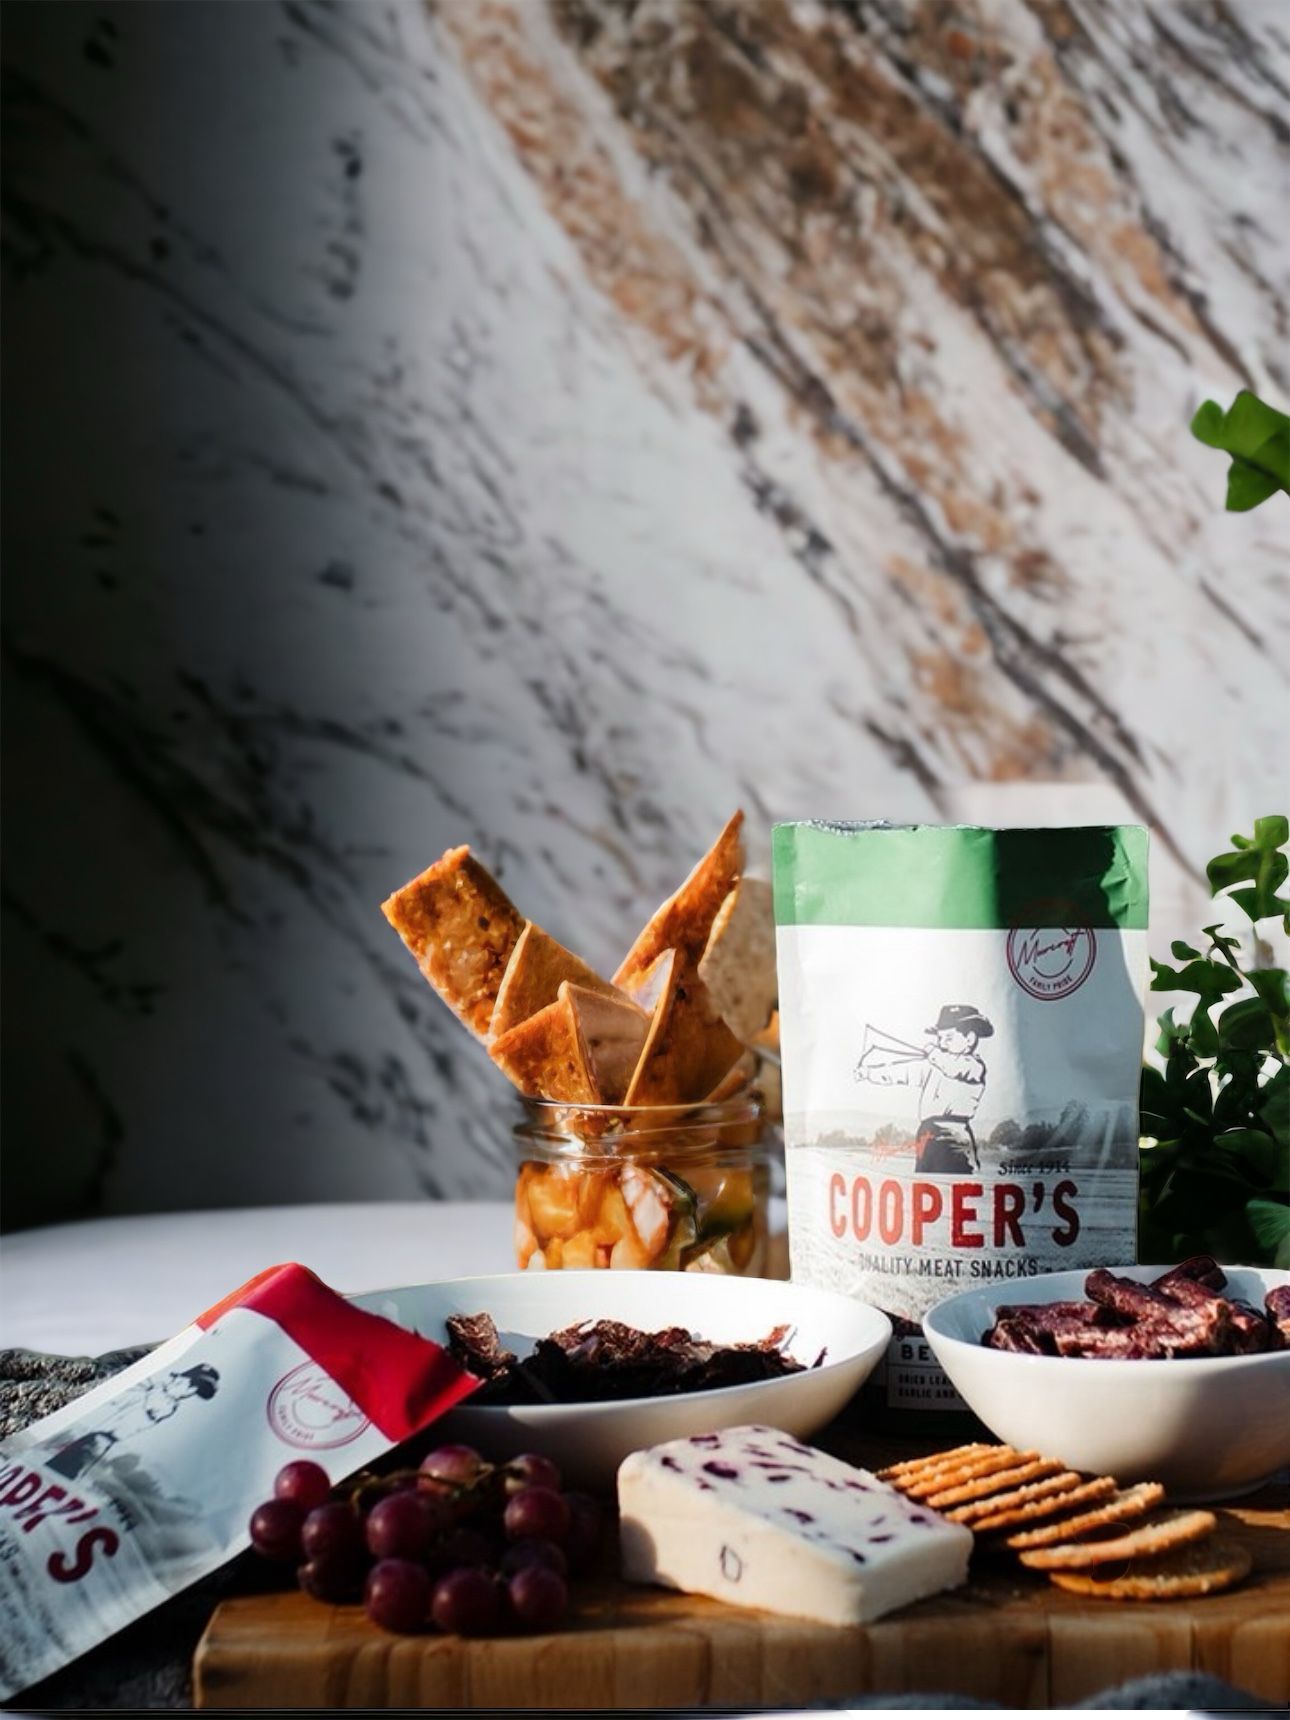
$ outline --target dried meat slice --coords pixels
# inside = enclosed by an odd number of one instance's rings
[[[1212,1290],[1223,1290],[1227,1283],[1226,1274],[1211,1255],[1203,1254],[1189,1257],[1152,1282],[1155,1289],[1166,1289],[1179,1279],[1190,1280]]]
[[[1228,1344],[1232,1353],[1255,1353],[1267,1350],[1271,1345],[1273,1334],[1271,1326],[1262,1313],[1237,1300],[1220,1295],[1193,1277],[1176,1277],[1164,1287],[1164,1293],[1182,1305],[1203,1312],[1211,1313],[1220,1324],[1220,1331],[1226,1328]]]
[[[1283,1346],[1290,1346],[1290,1285],[1275,1286],[1265,1294],[1265,1304],[1268,1317],[1276,1328]]]

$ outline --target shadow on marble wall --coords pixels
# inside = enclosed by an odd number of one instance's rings
[[[606,966],[737,803],[763,849],[776,816],[942,817],[1000,783],[1076,785],[1148,820],[1183,892],[1216,839],[1260,811],[1285,705],[1287,610],[1281,520],[1220,515],[1221,471],[1184,433],[1197,399],[1247,384],[1285,396],[1288,30],[1276,0],[1241,5],[828,3],[575,0],[261,0],[245,3],[17,3],[4,7],[5,1225],[98,1212],[348,1198],[503,1194],[508,1186],[510,1099],[422,982],[377,911],[381,897],[451,843],[470,841],[532,916]]]

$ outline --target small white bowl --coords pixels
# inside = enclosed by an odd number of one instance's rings
[[[885,1314],[841,1294],[779,1281],[672,1272],[566,1271],[463,1279],[370,1293],[352,1300],[442,1343],[449,1314],[490,1313],[505,1346],[523,1358],[538,1338],[582,1320],[615,1319],[649,1332],[678,1324],[700,1337],[723,1343],[757,1341],[781,1324],[791,1328],[786,1347],[806,1370],[767,1381],[707,1391],[591,1404],[470,1407],[468,1401],[436,1426],[446,1440],[462,1441],[495,1458],[530,1450],[553,1458],[571,1483],[591,1489],[611,1489],[620,1463],[630,1452],[670,1439],[747,1423],[762,1423],[803,1438],[829,1423],[859,1388],[887,1347],[891,1329]],[[823,1365],[810,1366],[823,1349]]]
[[[986,1348],[980,1342],[1000,1304],[1033,1304],[1082,1299],[1086,1270],[1048,1274],[957,1294],[937,1304],[924,1319],[924,1330],[938,1361],[965,1402],[994,1434],[1019,1448],[1036,1449],[1082,1471],[1113,1475],[1121,1482],[1158,1479],[1177,1500],[1223,1499],[1251,1491],[1290,1463],[1290,1350],[1248,1356],[1135,1360],[1036,1356]],[[1228,1293],[1261,1308],[1267,1290],[1290,1282],[1290,1272],[1225,1266]],[[1113,1267],[1117,1274],[1148,1283],[1166,1267]]]

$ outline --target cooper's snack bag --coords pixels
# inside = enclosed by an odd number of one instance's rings
[[[917,1322],[934,1302],[974,1283],[1132,1260],[1135,1254],[1139,1075],[1142,1052],[1147,910],[1146,831],[1139,827],[1011,830],[808,822],[775,827],[774,862],[790,1249],[794,1279],[847,1291],[893,1314],[896,1333],[877,1387],[892,1412],[963,1410],[921,1337]]]
[[[283,1265],[262,1273],[128,1369],[8,1440],[0,1454],[0,1698],[8,1698],[70,1661],[246,1548],[250,1514],[272,1492],[275,1473],[295,1456],[313,1456],[336,1482],[420,1430],[481,1384],[438,1345],[344,1300],[300,1265]]]

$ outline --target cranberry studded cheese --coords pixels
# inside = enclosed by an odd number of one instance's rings
[[[862,1623],[965,1581],[973,1539],[970,1531],[905,1498],[873,1476],[764,1426],[746,1426],[669,1442],[628,1456],[618,1473],[623,1575],[629,1580],[659,1584],[741,1605],[837,1624]]]

